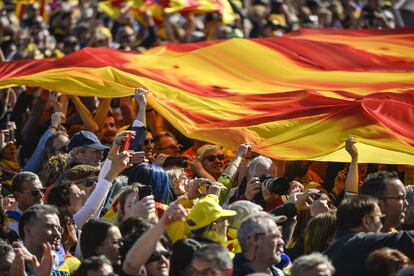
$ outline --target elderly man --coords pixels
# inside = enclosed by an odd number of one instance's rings
[[[81,131],[73,135],[67,147],[69,154],[69,166],[72,167],[82,164],[83,165],[98,166],[103,158],[103,154],[104,150],[109,150],[109,148],[101,143],[98,138],[94,133],[87,131]]]
[[[269,275],[280,276],[285,274],[274,265],[278,264],[281,260],[284,244],[282,235],[277,226],[273,216],[266,213],[261,213],[250,216],[243,221],[238,230],[238,238],[242,251],[241,253],[235,255],[233,262],[234,269],[233,274],[235,276],[239,276],[248,275],[254,273],[266,273]]]

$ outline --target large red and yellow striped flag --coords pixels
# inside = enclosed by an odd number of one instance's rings
[[[150,104],[185,135],[235,149],[240,143],[249,142],[257,152],[275,158],[293,160],[349,161],[347,154],[343,149],[345,138],[350,135],[357,136],[361,162],[369,162],[403,164],[414,164],[414,28],[387,31],[367,31],[311,30],[293,34],[286,37],[254,40],[236,39],[196,44],[174,44],[158,47],[141,54],[105,49],[85,49],[60,59],[52,60],[22,60],[0,64],[0,88],[21,85],[46,88],[64,93],[82,96],[117,97],[132,95],[136,87],[145,87],[154,91],[148,98]]]

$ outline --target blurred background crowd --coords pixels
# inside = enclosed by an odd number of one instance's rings
[[[255,0],[179,1],[131,0],[127,1],[109,0],[100,2],[87,0],[54,1],[46,0],[31,0],[15,1],[5,0],[0,3],[1,8],[0,21],[0,40],[5,59],[60,57],[85,47],[107,47],[125,50],[143,50],[168,42],[181,43],[205,41],[238,37],[255,38],[277,36],[303,28],[387,29],[413,24],[413,3],[408,0]]]

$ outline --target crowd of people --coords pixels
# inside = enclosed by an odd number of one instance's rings
[[[150,131],[162,125],[146,101],[147,90],[139,88],[131,101],[124,105],[119,115],[111,105],[112,99],[102,100],[91,113],[88,100],[36,89],[21,91],[10,111],[6,108],[3,116],[4,126],[0,133],[2,195],[0,209],[0,272],[15,275],[178,275],[397,275],[412,275],[411,261],[414,257],[414,185],[403,186],[412,167],[359,163],[355,137],[349,137],[344,143],[351,160],[350,164],[273,160],[254,152],[248,144],[241,144],[236,154],[217,145],[195,140],[185,149],[171,131]]]
[[[216,12],[204,13],[196,9],[186,12],[189,8],[177,13],[167,13],[156,4],[163,1],[142,1],[142,6],[133,6],[132,1],[118,1],[110,0],[103,2],[85,0],[61,1],[55,0],[17,1],[5,0],[0,3],[0,34],[1,48],[6,59],[61,57],[85,47],[106,47],[124,50],[144,50],[167,42],[182,43],[241,37],[255,38],[277,36],[303,28],[347,28],[358,29],[375,28],[379,29],[394,28],[405,24],[391,0],[255,0],[251,1],[229,0],[211,1],[221,7],[228,7],[223,12],[221,8]],[[185,6],[186,1],[164,1],[169,3]],[[191,5],[196,5],[194,0]]]
[[[147,90],[138,88],[134,97],[107,99],[63,95],[42,89],[21,86],[3,90],[0,95],[0,176],[1,188],[0,221],[0,275],[146,275],[150,276],[231,275],[290,275],[294,276],[333,275],[414,275],[414,202],[413,168],[407,165],[359,164],[356,138],[350,137],[344,142],[351,159],[350,163],[272,160],[253,151],[249,144],[241,144],[236,152],[205,142],[186,138],[146,103]],[[0,3],[0,61],[34,58],[62,57],[85,47],[106,47],[129,51],[146,49],[168,42],[184,43],[241,37],[255,38],[277,36],[302,28],[393,28],[399,25],[392,1],[368,0],[278,0],[228,1],[234,13],[232,21],[219,12],[158,14],[156,9],[141,8],[138,14],[129,1],[109,1],[116,16],[103,9],[99,2],[85,0],[73,1],[4,1]]]

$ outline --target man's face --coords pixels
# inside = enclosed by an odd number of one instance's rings
[[[58,135],[53,141],[53,152],[48,153],[48,158],[50,158],[54,156],[59,154],[63,154],[67,152],[66,148],[69,142],[69,138],[65,135]]]
[[[205,170],[211,175],[217,179],[223,172],[224,170],[224,161],[225,157],[221,150],[213,150],[209,152],[202,158],[201,162]]]
[[[26,181],[23,183],[21,191],[19,191],[15,192],[15,196],[19,206],[20,210],[24,211],[34,205],[39,204],[43,204],[44,200],[44,191],[42,183],[37,179],[38,180]]]
[[[226,276],[226,270],[220,270],[218,266],[212,262],[209,262],[199,258],[194,258],[191,264],[193,273],[191,274],[194,275],[209,275],[222,276]]]
[[[215,242],[219,243],[224,246],[226,241],[227,241],[227,232],[229,223],[228,222],[227,218],[221,218],[217,220],[216,220],[212,226],[211,229],[208,234],[208,239],[212,240]]]
[[[274,221],[268,218],[265,223],[267,229],[266,233],[256,235],[257,240],[256,259],[262,260],[270,266],[279,263],[281,260],[281,256],[284,251],[284,242],[282,238],[281,232],[279,231],[278,227]]]
[[[62,228],[60,222],[58,215],[54,214],[48,214],[46,215],[40,216],[40,218],[25,227],[25,243],[28,242],[35,245],[40,250],[42,247],[43,243],[48,242],[51,244],[53,250],[58,250],[61,243]]]
[[[403,183],[398,179],[390,179],[385,181],[387,186],[385,195],[380,200],[380,204],[381,212],[386,216],[384,225],[392,227],[396,227],[400,225],[404,221],[406,208],[407,208],[406,193]]]
[[[122,240],[122,236],[118,227],[112,226],[108,231],[106,238],[101,245],[97,247],[96,253],[103,255],[108,258],[112,265],[120,265],[121,263],[121,257],[119,253],[119,249],[121,245]]]
[[[117,130],[114,117],[110,116],[109,116],[107,117],[106,117],[104,125],[102,130],[101,131],[100,139],[103,144],[112,144],[116,135],[117,131]]]
[[[159,150],[158,148],[159,153],[162,153],[171,156],[179,156],[180,154],[180,146],[174,138],[169,136],[162,136],[159,141]]]
[[[76,155],[76,160],[74,160],[80,164],[81,164],[93,166],[98,166],[103,156],[103,151],[85,147],[84,148],[78,151]]]

